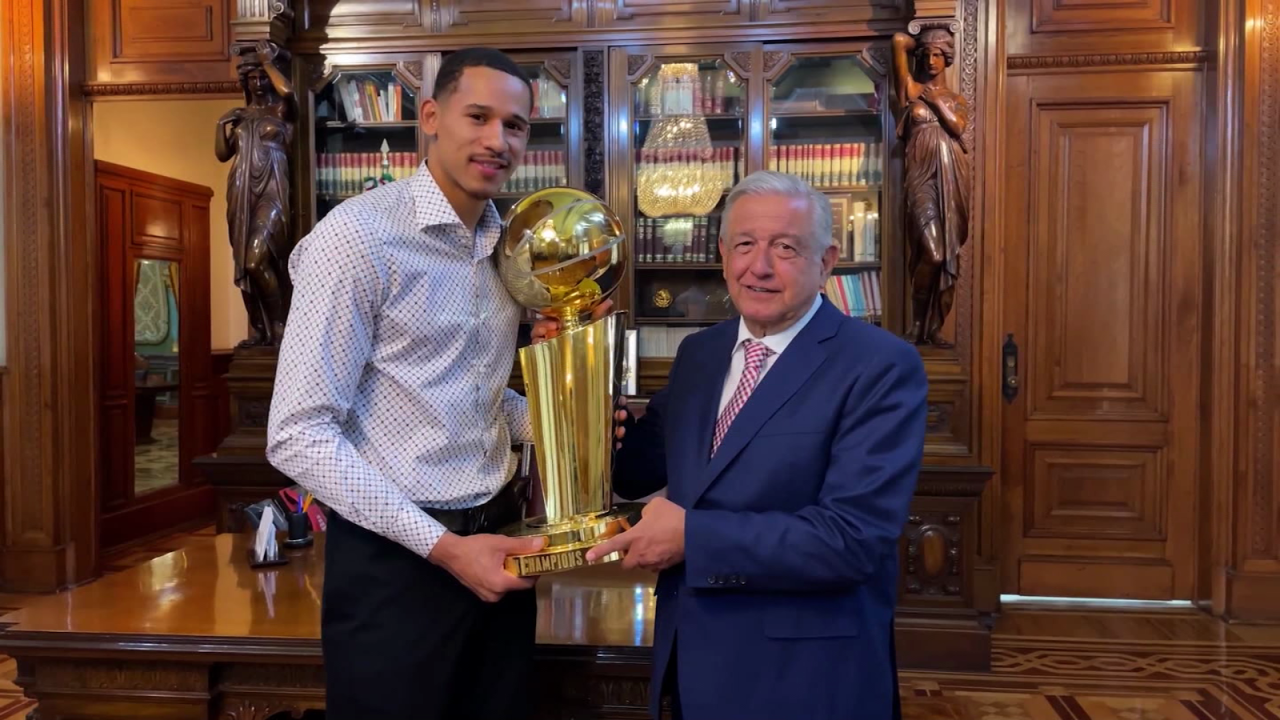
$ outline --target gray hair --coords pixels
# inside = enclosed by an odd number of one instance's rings
[[[809,200],[811,226],[814,237],[810,237],[811,249],[820,254],[833,244],[833,218],[830,200],[806,181],[792,174],[764,170],[754,172],[739,182],[731,191],[726,200],[722,218],[727,218],[734,205],[742,198],[753,196],[776,195]],[[722,232],[729,224],[722,221]]]

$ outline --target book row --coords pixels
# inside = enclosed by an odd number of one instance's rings
[[[841,259],[857,262],[874,262],[879,260],[879,237],[880,221],[879,214],[871,203],[860,200],[852,203],[852,212],[845,222],[846,232],[844,236],[844,243],[841,249]],[[839,223],[841,218],[834,218],[835,222]]]
[[[770,170],[792,174],[801,177],[818,188],[879,184],[882,180],[882,145],[877,142],[857,142],[853,143],[812,143],[776,145],[770,147],[768,161]]]
[[[638,263],[704,263],[713,265],[719,262],[718,241],[720,226],[720,215],[708,216],[660,218],[637,218],[633,254]]]
[[[523,164],[518,167],[502,188],[502,192],[531,192],[542,188],[554,186],[562,186],[567,185],[565,152],[560,150],[531,150],[526,152]]]
[[[833,275],[829,277],[824,290],[826,297],[839,309],[847,315],[865,319],[872,322],[879,322],[882,316],[880,274],[879,270],[866,270],[849,274]]]
[[[646,79],[636,95],[636,113],[639,117],[668,115],[721,114],[737,111],[740,95],[726,93],[737,88],[730,80],[726,69],[700,70],[696,75],[692,73],[660,73]]]
[[[335,91],[341,102],[347,121],[361,123],[396,122],[404,120],[403,90],[400,84],[394,80],[383,82],[367,76],[344,77],[336,81],[334,85]]]
[[[416,172],[418,164],[416,152],[346,152],[342,153],[320,153],[316,155],[315,181],[317,194],[329,196],[350,196],[389,182],[408,177]]]
[[[636,151],[637,177],[647,176],[651,177],[668,170],[674,173],[679,174],[698,165],[705,167],[709,165],[718,183],[726,190],[732,187],[742,177],[744,170],[743,163],[744,159],[739,148],[726,146],[699,149],[695,148],[644,149]]]

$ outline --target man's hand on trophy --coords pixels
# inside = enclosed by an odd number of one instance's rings
[[[589,550],[585,559],[590,563],[615,551],[622,551],[626,554],[621,563],[624,569],[643,568],[656,572],[678,564],[684,560],[684,531],[685,509],[663,497],[658,497],[649,502],[642,511],[642,519],[632,528]]]
[[[437,541],[428,558],[432,562],[444,568],[485,602],[498,602],[507,592],[534,588],[535,578],[517,578],[504,570],[504,561],[511,555],[537,552],[544,548],[546,537],[515,538],[491,534],[460,536],[453,533],[447,533]]]
[[[534,344],[556,337],[560,330],[560,323],[557,319],[548,317],[541,317],[534,322],[531,337]],[[613,305],[612,299],[607,299],[591,311],[591,317],[593,321],[601,318],[609,312]]]
[[[626,396],[620,396],[617,400],[617,405],[620,409],[615,412],[615,436],[617,440],[622,440],[625,435],[625,429],[624,425],[630,417],[628,407],[628,402]],[[615,449],[621,449],[622,445],[621,442],[615,442]]]

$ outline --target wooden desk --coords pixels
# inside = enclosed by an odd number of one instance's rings
[[[13,625],[0,635],[0,651],[18,659],[18,684],[40,702],[40,720],[107,718],[265,720],[279,712],[324,708],[322,660],[319,638],[324,535],[312,548],[290,555],[290,565],[253,571],[244,561],[246,534],[225,534],[198,540],[186,548],[63,594],[44,598],[0,621]],[[654,604],[649,573],[624,573],[614,565],[543,579],[539,585],[537,717],[645,718]]]
[[[273,717],[300,717],[303,710],[324,708],[322,656],[319,638],[324,534],[318,534],[314,547],[289,553],[289,565],[253,570],[246,563],[247,533],[194,538],[187,547],[65,593],[46,597],[0,620],[0,651],[18,660],[17,683],[39,702],[39,719],[266,720]],[[654,600],[652,574],[609,565],[541,578],[537,590],[539,600],[534,720],[647,719]],[[914,626],[907,615],[898,621],[899,665],[914,652],[951,662],[946,631]],[[957,718],[934,699],[909,697],[907,718]]]

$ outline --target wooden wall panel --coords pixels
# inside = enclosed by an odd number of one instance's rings
[[[1176,70],[1126,71],[1112,67],[1107,72],[1019,74],[1009,78],[1007,92],[1005,327],[1019,343],[1019,393],[1004,415],[1002,485],[1007,522],[1002,547],[1005,593],[1190,600],[1195,590],[1195,503],[1198,451],[1200,358],[1195,351],[1200,339],[1201,131],[1197,110],[1202,86],[1199,73]]]
[[[1009,56],[1072,55],[1095,58],[1095,64],[1118,64],[1098,57],[1128,53],[1165,53],[1200,49],[1213,44],[1206,39],[1205,7],[1209,5],[1198,0],[1022,0],[1006,3],[1005,39]]]
[[[1167,267],[1169,247],[1158,242],[1163,231],[1167,175],[1164,151],[1168,141],[1167,105],[1124,102],[1084,105],[1038,105],[1031,114],[1035,139],[1030,173],[1036,183],[1033,209],[1035,246],[1027,267],[1030,356],[1037,362],[1024,385],[1032,418],[1085,420],[1106,416],[1161,420],[1163,390],[1168,380],[1160,330],[1165,288],[1159,275]]]
[[[397,34],[407,36],[423,35],[434,32],[430,0],[363,0],[359,2],[348,2],[341,0],[300,0],[303,36],[326,38],[347,36],[362,37]]]
[[[114,508],[125,503],[130,495],[130,480],[134,474],[134,364],[126,361],[128,347],[123,333],[102,332],[102,340],[107,346],[101,354],[100,377],[102,446],[105,450],[101,472],[102,485],[99,492],[103,508]],[[128,185],[110,178],[100,178],[98,193],[98,235],[104,251],[101,255],[101,268],[105,277],[125,278],[132,276],[132,267],[128,264],[126,251],[131,239],[131,205]],[[132,299],[128,293],[129,283],[104,284],[100,314],[101,328],[132,328],[131,313]],[[113,447],[130,451],[110,451]]]
[[[172,0],[164,3],[153,0],[111,0],[112,40],[115,50],[112,61],[169,61],[184,62],[206,60],[226,60],[228,56],[228,9],[225,0]]]
[[[232,11],[229,0],[89,0],[89,63],[86,90],[89,95],[172,94],[238,94],[240,90],[230,50],[230,24]]]
[[[0,139],[10,151],[4,154],[4,213],[0,226],[4,234],[6,287],[10,323],[6,323],[8,372],[3,400],[4,496],[0,506],[0,587],[14,591],[52,591],[94,576],[97,562],[96,465],[98,412],[84,401],[95,394],[96,263],[95,232],[84,209],[93,206],[87,144],[88,112],[79,90],[85,78],[84,4],[67,0],[12,0],[0,4],[1,71],[8,79],[0,101]]]
[[[597,4],[596,26],[603,28],[616,28],[633,29],[655,27],[706,27],[708,23],[722,24],[726,22],[746,22],[749,18],[751,0],[603,0]]]
[[[1172,28],[1172,0],[1045,0],[1033,0],[1031,5],[1032,15],[1032,31],[1036,33],[1052,32],[1111,31],[1156,28]]]
[[[496,33],[509,34],[513,24],[518,23],[523,30],[531,32],[569,32],[586,26],[585,7],[571,0],[442,0],[439,10],[442,31],[453,33]]]
[[[863,3],[851,3],[846,0],[762,0],[756,4],[754,20],[760,22],[861,22],[872,20],[888,20],[908,17],[907,0],[873,0]]]
[[[1215,199],[1214,271],[1212,370],[1208,385],[1212,388],[1211,425],[1207,446],[1212,453],[1206,466],[1213,485],[1205,495],[1212,507],[1211,596],[1213,611],[1236,620],[1280,621],[1280,489],[1280,338],[1277,333],[1277,316],[1280,312],[1280,241],[1280,75],[1280,0],[1241,0],[1221,8],[1224,54],[1217,80],[1213,116],[1222,131],[1220,172]]]

